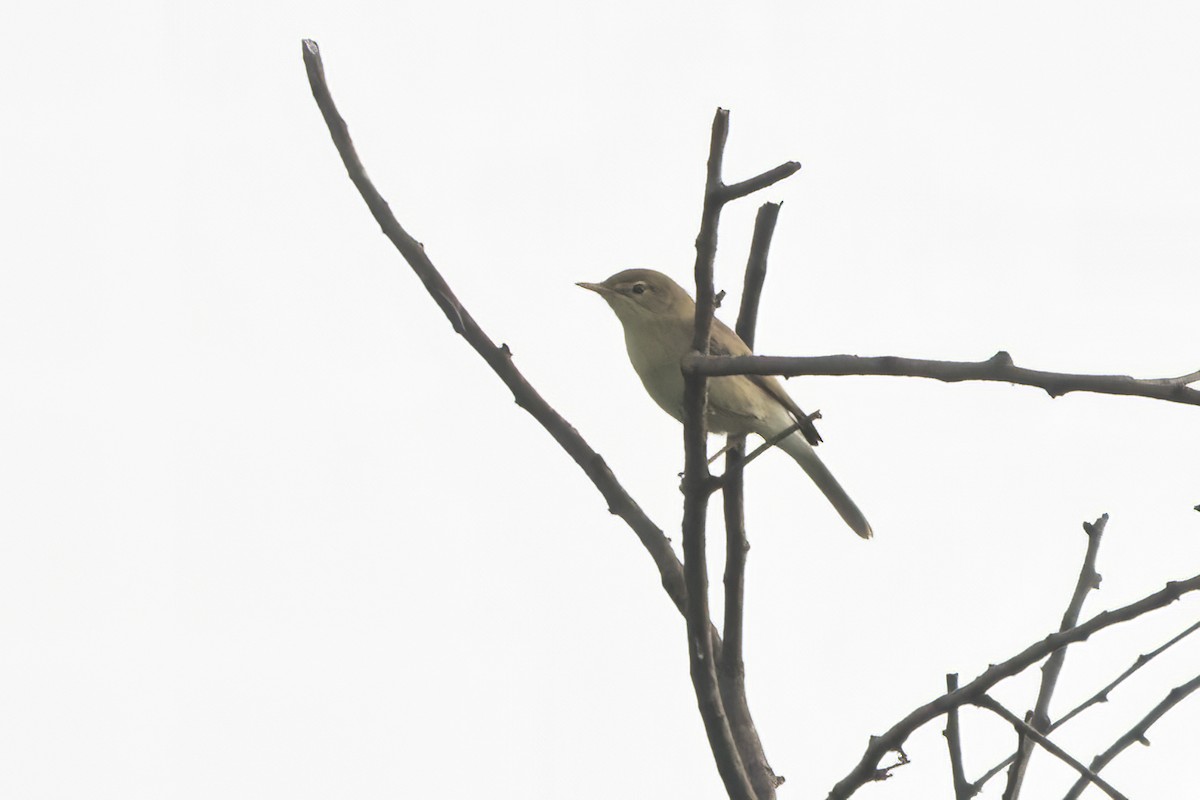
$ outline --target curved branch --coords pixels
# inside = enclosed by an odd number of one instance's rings
[[[513,363],[511,350],[505,345],[496,346],[462,305],[427,256],[422,245],[410,236],[394,217],[388,205],[367,176],[355,150],[346,125],[337,110],[326,83],[319,47],[314,40],[302,40],[302,53],[313,94],[348,173],[384,233],[397,248],[443,311],[453,327],[487,363],[512,392],[516,402],[539,422],[580,467],[604,497],[610,512],[622,518],[635,533],[656,564],[664,589],[682,614],[686,607],[686,592],[682,567],[667,538],[619,483],[602,457],[593,450],[573,426],[544,400]],[[719,638],[713,644],[719,648]]]
[[[1069,630],[1050,635],[1003,662],[992,666],[971,682],[955,691],[947,693],[916,709],[883,734],[872,738],[862,758],[849,774],[835,785],[828,795],[828,800],[844,800],[868,782],[888,777],[887,771],[879,769],[878,764],[887,753],[898,750],[915,730],[953,708],[975,702],[1000,681],[1017,674],[1060,648],[1086,639],[1096,632],[1168,605],[1186,594],[1200,589],[1200,573],[1186,580],[1168,582],[1164,588],[1135,602],[1111,611],[1105,611]]]
[[[1009,353],[1002,351],[985,361],[965,362],[914,359],[891,356],[869,357],[846,355],[806,357],[754,356],[698,356],[693,353],[683,360],[684,371],[709,377],[741,374],[794,376],[811,375],[846,376],[855,375],[897,376],[929,378],[945,382],[986,381],[1004,382],[1041,388],[1054,398],[1073,392],[1083,392],[1144,397],[1200,406],[1200,390],[1188,385],[1200,381],[1200,371],[1173,378],[1141,379],[1120,375],[1072,374],[1034,370],[1015,366]]]

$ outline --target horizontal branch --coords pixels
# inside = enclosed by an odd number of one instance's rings
[[[1098,631],[1168,605],[1187,593],[1200,590],[1200,573],[1186,580],[1168,582],[1164,588],[1133,603],[1111,611],[1105,611],[1069,630],[1050,635],[1002,663],[993,665],[974,680],[955,691],[949,692],[914,710],[882,735],[872,737],[864,755],[847,776],[834,786],[827,800],[845,800],[866,783],[887,778],[887,771],[879,769],[878,764],[887,753],[897,751],[914,731],[953,708],[974,703],[1000,681],[1017,674],[1062,647],[1085,640]]]
[[[807,357],[757,356],[701,356],[690,353],[683,361],[683,371],[710,377],[744,374],[792,377],[806,375],[848,376],[861,375],[918,377],[939,380],[944,382],[989,381],[1004,382],[1041,388],[1053,398],[1077,391],[1106,394],[1136,396],[1200,406],[1200,390],[1187,385],[1200,381],[1200,371],[1173,378],[1139,379],[1128,376],[1059,373],[1016,367],[1009,353],[1002,351],[985,361],[965,362],[915,359],[892,356],[866,357],[843,355]]]

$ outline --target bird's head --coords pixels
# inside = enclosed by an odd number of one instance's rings
[[[617,273],[600,283],[581,282],[576,285],[600,294],[610,306],[623,324],[643,324],[654,321],[661,321],[683,317],[690,318],[694,313],[694,303],[685,290],[669,277],[657,271],[646,269],[629,269]]]

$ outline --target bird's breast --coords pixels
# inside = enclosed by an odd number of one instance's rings
[[[671,330],[653,330],[631,331],[626,328],[626,346],[631,363],[651,398],[669,414],[678,420],[682,420],[684,384],[681,366],[682,357],[688,352],[690,343],[683,337],[675,336]]]

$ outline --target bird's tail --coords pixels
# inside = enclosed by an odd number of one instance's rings
[[[822,462],[810,444],[798,433],[793,433],[777,445],[794,458],[830,502],[844,520],[856,534],[865,539],[870,539],[873,534],[872,528],[861,511]]]

